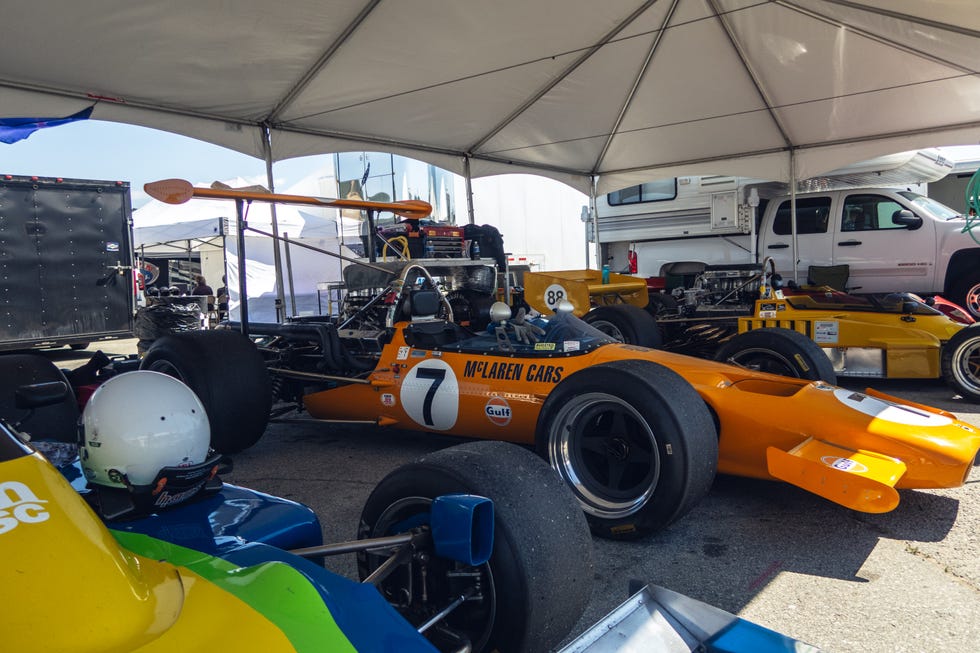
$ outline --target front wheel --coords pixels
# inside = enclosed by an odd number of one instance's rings
[[[590,597],[593,580],[592,544],[584,519],[573,497],[544,463],[528,450],[509,443],[485,441],[465,444],[432,453],[389,474],[374,488],[362,512],[358,538],[394,535],[426,522],[432,499],[440,495],[461,493],[481,495],[494,501],[494,549],[488,562],[475,568],[441,558],[428,551],[418,552],[409,564],[388,576],[377,588],[413,626],[426,621],[461,593],[471,589],[476,593],[426,634],[440,650],[459,650],[465,641],[476,651],[546,651],[556,646],[581,616]],[[386,557],[366,553],[358,555],[358,570],[362,580],[381,565]]]
[[[943,346],[941,354],[941,370],[942,376],[946,383],[966,399],[973,402],[980,402],[980,324],[961,329]]]
[[[682,376],[663,366],[644,360],[620,360],[593,366],[576,372],[557,385],[545,403],[538,420],[536,439],[538,451],[572,490],[596,535],[612,539],[634,539],[659,531],[685,514],[708,492],[714,478],[718,455],[718,436],[712,416],[701,397]]]
[[[654,317],[644,309],[628,304],[614,304],[594,308],[583,317],[584,321],[619,342],[651,348],[659,348],[662,344],[662,336]]]
[[[824,381],[831,384],[836,384],[837,378],[829,358],[815,342],[798,332],[781,328],[762,328],[738,334],[722,346],[716,354],[716,360],[758,371],[814,381]]]

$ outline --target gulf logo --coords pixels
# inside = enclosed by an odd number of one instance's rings
[[[488,419],[497,426],[505,426],[509,424],[512,415],[510,406],[506,400],[500,397],[490,397],[485,406],[485,413]]]

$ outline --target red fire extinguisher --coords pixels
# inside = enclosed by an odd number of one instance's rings
[[[638,267],[637,253],[635,249],[631,245],[627,255],[629,274],[636,274]]]

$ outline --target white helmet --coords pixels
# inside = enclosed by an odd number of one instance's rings
[[[124,373],[109,379],[92,394],[83,411],[80,450],[81,463],[85,476],[91,483],[108,487],[125,488],[152,484],[162,468],[198,465],[205,461],[209,453],[210,427],[204,407],[193,391],[179,380],[158,372],[143,370]]]

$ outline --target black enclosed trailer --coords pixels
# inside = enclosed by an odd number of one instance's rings
[[[69,346],[81,348],[94,341],[132,337],[136,294],[133,268],[131,195],[128,182],[101,181],[2,175],[0,179],[0,350]]]

